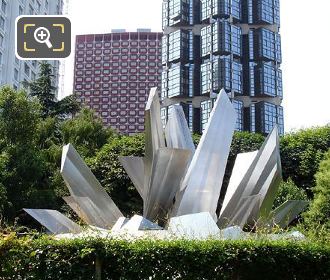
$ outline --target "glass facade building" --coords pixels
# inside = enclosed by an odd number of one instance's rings
[[[164,33],[162,41],[162,81],[161,98],[163,102],[162,114],[165,123],[168,116],[168,108],[173,104],[186,104],[190,109],[185,110],[190,129],[196,132],[202,132],[208,120],[217,93],[223,88],[229,95],[237,112],[237,120],[236,129],[267,134],[275,124],[279,124],[280,132],[284,133],[283,112],[281,105],[283,96],[281,64],[282,60],[281,50],[279,0],[163,0],[163,29]]]

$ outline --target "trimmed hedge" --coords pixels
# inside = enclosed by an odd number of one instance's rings
[[[237,241],[170,241],[152,241],[144,240],[131,243],[123,241],[93,239],[89,240],[56,241],[46,237],[33,240],[27,238],[19,239],[10,236],[9,238],[0,240],[0,279],[68,279],[72,280],[81,279],[185,279],[193,280],[198,279],[319,279],[330,279],[330,245],[305,242],[255,240]]]

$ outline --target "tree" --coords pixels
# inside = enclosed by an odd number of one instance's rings
[[[287,134],[281,138],[280,144],[281,148],[281,157],[284,181],[291,178],[296,185],[306,190],[309,196],[312,197],[311,188],[315,186],[315,176],[320,162],[324,157],[324,155],[330,147],[330,125],[320,127],[310,128]]]
[[[330,229],[330,149],[325,155],[324,160],[320,163],[318,172],[315,177],[316,179],[316,186],[311,189],[314,195],[314,199],[311,204],[308,212],[306,212],[304,216],[305,220],[305,223],[308,228],[312,228],[316,229],[322,227],[329,232]]]
[[[8,202],[5,208],[5,213],[12,217],[16,212],[23,207],[28,198],[31,188],[36,187],[40,178],[42,177],[44,163],[37,149],[34,136],[36,135],[38,124],[40,120],[40,115],[39,104],[34,100],[30,100],[26,93],[22,92],[17,92],[7,87],[1,89],[0,94],[0,136],[1,142],[0,153],[0,182],[6,191],[1,191],[6,195]]]
[[[103,124],[101,119],[95,116],[94,112],[86,108],[84,108],[75,118],[65,121],[61,124],[60,129],[62,136],[62,142],[65,144],[71,143],[83,157],[90,157],[94,156],[97,151],[105,144],[106,144],[109,137],[113,137],[115,133],[112,129],[108,128],[104,128]]]
[[[41,105],[41,115],[43,118],[52,117],[63,117],[67,115],[73,115],[79,111],[80,107],[74,95],[71,95],[59,101],[56,100],[55,92],[57,88],[53,86],[54,75],[52,73],[52,67],[48,62],[43,62],[39,64],[39,74],[38,78],[34,81],[30,82],[24,82],[25,86],[30,89],[30,95],[37,98]]]
[[[126,214],[142,213],[142,200],[122,166],[121,165],[118,158],[120,155],[125,156],[137,156],[144,157],[144,134],[138,134],[133,136],[121,136],[112,138],[109,144],[104,145],[94,158],[89,161],[89,163],[95,175],[100,181],[102,185],[110,195],[123,213]]]

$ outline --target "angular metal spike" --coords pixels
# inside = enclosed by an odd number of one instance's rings
[[[223,226],[227,221],[232,219],[235,214],[232,210],[242,205],[242,198],[257,195],[261,195],[261,198],[259,208],[254,210],[247,221],[252,223],[259,219],[268,217],[270,211],[276,195],[281,179],[281,167],[279,147],[279,139],[277,127],[275,126],[271,134],[267,138],[255,157],[254,157],[253,161],[245,173],[241,178],[239,185],[235,187],[235,191],[226,202],[227,202],[226,206],[221,210],[221,214],[218,221],[218,226]],[[234,182],[237,180],[233,178]]]
[[[69,144],[63,147],[61,170],[61,174],[70,192],[71,196],[76,197],[88,197],[92,203],[102,214],[107,223],[102,226],[103,227],[113,226],[119,218],[123,216],[123,215],[110,197],[91,171],[84,162],[71,144]],[[83,209],[86,207],[83,205],[78,205]]]
[[[220,213],[220,216],[224,210],[233,196],[240,184],[243,177],[248,170],[256,156],[258,152],[259,151],[253,151],[255,152],[242,153],[238,154],[236,158],[235,162],[230,179],[225,196]],[[231,208],[231,212],[235,211]]]
[[[302,212],[306,209],[309,203],[308,201],[292,200],[288,201],[287,201],[281,205],[273,211],[272,211],[268,220],[268,225],[272,227],[273,226],[277,225],[281,227],[281,228],[285,228],[290,225],[291,222]]]
[[[105,229],[110,229],[112,226],[112,222],[108,222],[108,217],[104,215],[103,211],[102,211],[87,197],[68,196],[70,197],[62,197],[65,201],[70,207],[86,224]]]
[[[190,130],[188,126],[187,122],[182,106],[178,105],[172,105],[170,109],[169,118],[165,130],[166,142],[168,148],[183,149],[192,151],[191,156],[193,156],[195,149]]]
[[[144,182],[144,159],[140,157],[132,157],[122,156],[118,158],[120,162],[136,188],[143,200],[145,199]]]
[[[180,192],[176,198],[176,205],[172,215],[176,216],[204,212],[209,212],[212,216],[216,217],[216,211],[223,180],[231,143],[234,131],[237,114],[225,91],[222,89],[215,104],[205,131],[197,148],[181,186]]]
[[[75,233],[79,233],[83,230],[78,225],[65,216],[59,212],[55,210],[41,209],[24,209],[26,208],[22,209],[26,212],[36,220],[42,225],[48,229],[51,233],[56,234]]]
[[[163,219],[172,206],[175,195],[177,193],[191,157],[191,151],[187,150],[177,149],[162,148],[157,150],[156,154],[153,161],[152,170],[152,175],[150,180],[150,184],[148,187],[144,210],[144,217],[150,220]]]

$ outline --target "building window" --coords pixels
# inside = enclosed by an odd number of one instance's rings
[[[243,102],[238,100],[233,100],[233,102],[232,102],[237,114],[236,127],[235,129],[238,131],[243,131],[244,124],[243,123]]]
[[[37,13],[40,14],[41,12],[41,4],[38,0],[37,2]]]
[[[1,15],[0,18],[0,28],[3,29],[4,29],[5,25],[5,20]]]
[[[22,7],[20,5],[19,7],[19,15],[22,15],[24,12]]]
[[[7,4],[5,0],[2,0],[1,7],[2,12],[3,12],[5,15],[6,11]]]
[[[34,10],[32,6],[30,4],[29,7],[29,15],[33,15],[34,14]]]
[[[30,74],[30,68],[27,63],[24,63],[24,71],[25,75],[29,76]]]
[[[203,132],[206,128],[206,126],[210,117],[211,111],[212,113],[213,105],[213,100],[208,100],[201,102],[201,127]]]
[[[19,78],[19,76],[18,78],[19,73],[17,69],[15,67],[14,72],[14,78],[17,82]]]

